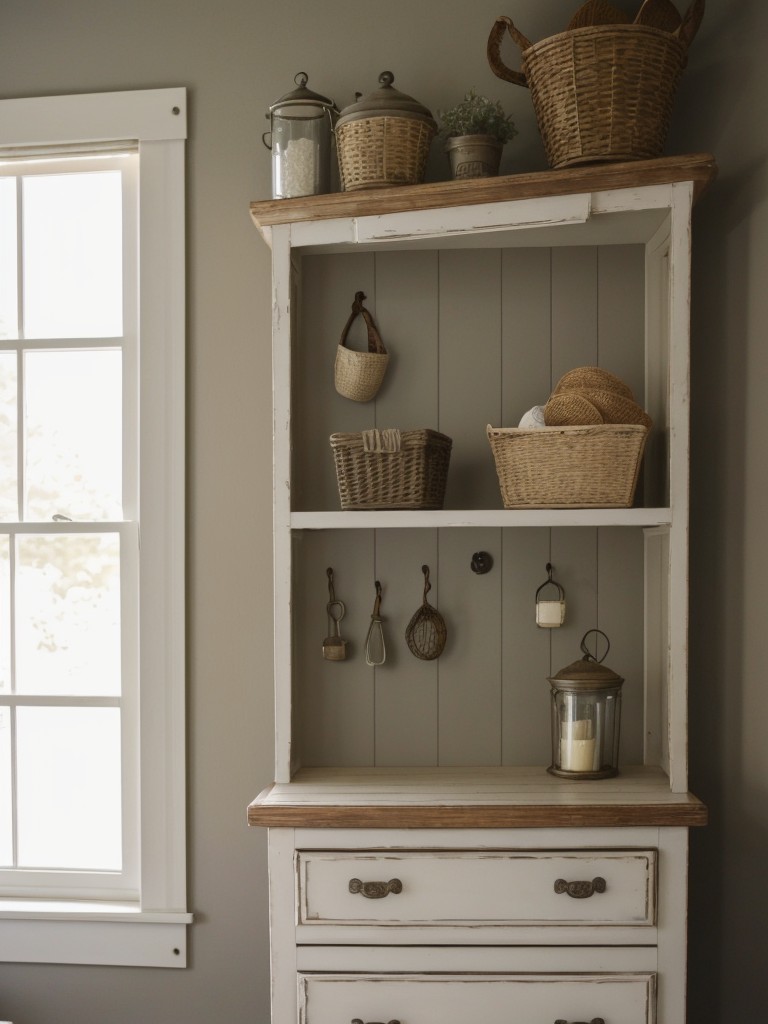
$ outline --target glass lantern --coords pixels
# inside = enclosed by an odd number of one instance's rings
[[[278,199],[323,194],[330,191],[331,142],[334,118],[339,114],[334,102],[307,88],[308,76],[303,71],[294,76],[297,87],[269,107],[270,130],[261,137],[272,154],[272,197]]]
[[[599,779],[615,776],[618,772],[622,678],[601,663],[607,654],[610,645],[607,637],[599,630],[590,630],[582,637],[581,648],[585,656],[568,666],[549,679],[551,689],[552,764],[547,770],[556,776],[573,779]],[[598,660],[590,654],[586,646],[586,638],[593,632],[605,638],[607,647],[602,659]]]

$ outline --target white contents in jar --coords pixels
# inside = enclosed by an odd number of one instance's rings
[[[315,190],[315,181],[316,167],[319,155],[319,145],[306,137],[289,141],[281,155],[281,171],[280,176],[281,196],[285,198],[296,197],[313,194]]]

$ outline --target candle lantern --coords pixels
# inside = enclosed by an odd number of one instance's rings
[[[584,657],[567,666],[550,678],[551,698],[552,764],[547,771],[559,777],[577,779],[599,779],[617,775],[620,726],[621,694],[622,678],[602,663],[610,646],[607,636],[601,630],[589,630],[582,639],[581,646]],[[606,652],[599,660],[587,650],[586,641],[591,632],[605,638]]]
[[[272,152],[272,198],[287,198],[326,193],[330,191],[331,142],[333,126],[338,110],[333,101],[307,88],[308,76],[303,71],[294,76],[297,87],[269,107],[270,130],[261,137],[264,144]]]

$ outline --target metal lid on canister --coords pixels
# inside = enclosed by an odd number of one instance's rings
[[[356,102],[342,109],[338,123],[340,125],[350,121],[365,118],[389,116],[419,120],[432,124],[436,130],[437,125],[429,109],[411,96],[393,88],[394,75],[388,71],[383,71],[379,77],[380,87],[367,95],[358,98]]]

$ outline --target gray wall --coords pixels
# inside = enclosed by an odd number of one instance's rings
[[[6,0],[0,7],[0,98],[182,85],[190,88],[189,225],[189,699],[190,905],[198,918],[191,935],[191,966],[185,971],[0,964],[0,1014],[19,1024],[243,1024],[268,1020],[265,835],[245,828],[245,805],[271,778],[270,452],[269,254],[248,221],[247,203],[269,193],[268,158],[260,143],[265,106],[289,89],[298,69],[310,73],[310,84],[343,104],[374,87],[380,70],[393,69],[397,85],[434,109],[447,106],[472,85],[505,101],[522,132],[507,151],[506,171],[544,167],[527,93],[493,78],[484,58],[485,39],[496,14],[508,12],[533,40],[559,30],[577,5],[575,0],[439,0],[416,4],[408,0],[269,3],[265,0]],[[691,698],[693,788],[710,804],[713,824],[693,837],[691,1019],[715,1024],[761,1019],[765,1004],[762,929],[768,911],[761,874],[768,845],[768,775],[765,599],[768,545],[765,540],[767,403],[763,393],[768,352],[764,339],[768,293],[762,278],[768,240],[765,110],[768,7],[758,0],[712,0],[680,94],[668,152],[710,150],[718,156],[722,175],[695,215],[693,608]],[[435,156],[429,176],[445,177],[442,158]]]

